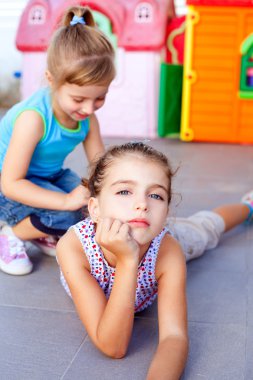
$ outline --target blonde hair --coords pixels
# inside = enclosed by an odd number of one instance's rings
[[[47,67],[53,78],[55,87],[58,88],[66,82],[78,85],[107,85],[111,82],[115,75],[114,56],[114,50],[111,44],[105,35],[96,27],[92,13],[88,7],[76,6],[68,9],[62,19],[60,28],[54,33],[47,51]],[[78,23],[74,25],[69,25],[74,16],[83,18],[85,24]]]

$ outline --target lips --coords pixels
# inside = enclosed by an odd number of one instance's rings
[[[83,120],[87,118],[89,116],[86,114],[81,114],[77,112],[75,113],[77,118],[81,120]]]
[[[150,225],[150,223],[145,219],[137,218],[135,219],[129,220],[127,223],[134,227],[145,228],[149,227]]]

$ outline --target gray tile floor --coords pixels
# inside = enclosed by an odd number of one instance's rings
[[[0,380],[46,380],[62,379],[67,380],[98,379],[143,380],[157,343],[157,314],[155,305],[137,317],[130,347],[127,357],[121,360],[113,360],[105,357],[94,348],[77,316],[71,301],[62,288],[59,281],[59,270],[54,259],[43,255],[37,250],[31,248],[29,252],[34,263],[34,271],[30,275],[22,277],[12,277],[0,272]],[[253,238],[253,228],[241,226],[224,236],[219,247],[206,253],[203,257],[188,264],[188,290],[190,353],[183,380],[249,380],[253,379]],[[239,200],[241,195],[253,187],[253,147],[236,145],[185,143],[163,139],[150,141],[150,144],[161,150],[169,156],[175,168],[179,167],[173,186],[175,195],[170,215],[187,216],[201,209],[209,209],[223,203],[235,202]],[[66,164],[83,176],[86,172],[86,162],[79,148],[71,155]],[[105,139],[106,145],[125,141],[118,139]]]

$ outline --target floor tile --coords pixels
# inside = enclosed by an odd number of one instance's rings
[[[27,308],[7,307],[0,306],[0,365],[1,371],[0,378],[3,380],[32,380],[59,379],[66,369],[85,338],[86,334],[82,326],[75,313],[69,312],[59,312],[40,310]]]

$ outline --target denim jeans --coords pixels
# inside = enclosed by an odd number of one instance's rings
[[[49,228],[63,230],[67,230],[72,225],[76,223],[82,219],[82,210],[72,211],[59,211],[36,208],[25,205],[12,200],[6,197],[0,192],[0,220],[6,222],[8,225],[13,226],[28,216],[34,215],[39,218],[41,224]],[[28,180],[45,189],[65,193],[69,193],[80,184],[81,180],[76,173],[69,169],[63,169],[56,175],[47,178],[43,178],[35,176],[27,177]]]

